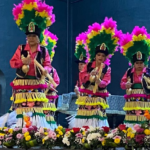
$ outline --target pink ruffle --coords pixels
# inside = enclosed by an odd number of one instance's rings
[[[16,86],[12,83],[14,82],[11,82],[10,85],[12,88],[16,90],[21,89],[46,89],[48,87],[47,84],[31,85],[27,85],[23,86],[18,85],[20,86]]]
[[[86,89],[83,89],[79,88],[79,90],[81,93],[85,93],[97,96],[104,97],[108,97],[109,95],[108,91],[107,93],[98,93],[100,92],[92,93],[94,92]]]
[[[48,96],[47,94],[46,98],[51,99],[57,99],[58,97],[58,95],[52,96]]]
[[[144,94],[131,94],[129,95],[124,95],[124,97],[125,99],[134,98],[142,97],[145,98],[148,96]]]

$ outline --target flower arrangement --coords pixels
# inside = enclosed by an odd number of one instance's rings
[[[11,148],[16,145],[21,148],[28,149],[32,147],[39,146],[43,147],[46,149],[52,149],[52,147],[56,146],[65,147],[69,149],[98,149],[96,148],[106,149],[118,147],[125,147],[125,149],[129,149],[140,148],[145,147],[146,148],[150,147],[150,127],[149,123],[145,123],[140,125],[136,124],[131,128],[123,124],[119,125],[116,129],[110,130],[110,128],[106,127],[99,128],[99,127],[95,128],[93,127],[83,126],[82,128],[78,128],[66,129],[61,126],[57,126],[59,127],[53,131],[49,129],[45,128],[41,128],[37,129],[37,127],[31,125],[30,127],[18,128],[17,127],[13,129],[5,127],[4,128],[0,128],[0,145],[7,146],[5,147]]]

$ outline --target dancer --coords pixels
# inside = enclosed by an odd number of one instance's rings
[[[85,65],[84,69],[80,72],[79,77],[81,86],[79,90],[80,91],[80,95],[76,102],[76,104],[80,106],[79,107],[77,111],[77,114],[74,119],[70,121],[70,127],[74,127],[91,126],[96,127],[109,126],[108,123],[106,115],[105,109],[109,107],[106,101],[106,97],[108,97],[107,87],[108,85],[111,81],[111,68],[107,65],[109,54],[112,55],[115,51],[117,47],[117,43],[120,37],[121,32],[118,32],[116,28],[116,22],[111,19],[113,18],[107,19],[109,18],[105,18],[105,22],[101,24],[95,23],[91,26],[89,26],[89,28],[87,32],[87,38],[86,42],[88,47],[91,62]]]
[[[144,89],[141,81],[142,81],[144,76],[149,74],[150,73],[148,68],[147,67],[148,62],[148,58],[150,54],[150,49],[149,40],[150,40],[149,36],[145,27],[139,28],[141,27],[135,26],[131,34],[128,33],[124,35],[124,37],[121,41],[120,43],[122,52],[124,56],[128,59],[132,66],[128,69],[124,75],[121,80],[121,88],[127,91],[125,96],[126,102],[124,108],[123,108],[126,112],[126,114],[124,122],[127,126],[131,127],[135,124],[140,124],[146,121],[146,119],[144,116],[144,110],[150,110],[150,106],[149,97]]]
[[[76,38],[75,54],[75,55],[78,60],[76,60],[76,62],[78,65],[79,73],[82,71],[85,65],[89,60],[89,56],[88,51],[86,45],[86,33],[82,32],[84,33],[79,34]],[[77,96],[78,95],[80,94],[79,89],[80,85],[81,87],[79,80],[79,76],[74,90]]]
[[[60,83],[60,80],[57,72],[55,68],[53,67],[51,67],[49,71],[49,73],[53,79],[56,84],[57,85],[52,85],[50,82],[48,87],[45,91],[46,96],[49,100],[49,102],[48,103],[44,103],[44,107],[43,109],[45,116],[46,114],[46,119],[49,124],[53,127],[53,129],[57,128],[57,125],[54,118],[56,110],[57,110],[56,105],[56,100],[58,97],[57,93],[56,88]],[[46,30],[44,32],[44,38],[42,44],[43,45],[45,45],[48,50],[51,60],[51,62],[52,62],[55,52],[54,48],[56,47],[57,41],[58,40],[57,36],[51,33],[50,31]]]
[[[11,67],[16,69],[16,73],[17,77],[13,81],[11,84],[13,91],[11,99],[14,103],[16,109],[17,117],[17,121],[15,126],[20,127],[24,127],[25,125],[23,118],[24,113],[27,113],[31,117],[32,125],[39,127],[53,128],[46,122],[45,116],[43,113],[43,103],[49,102],[44,93],[44,89],[47,88],[47,84],[45,82],[45,76],[47,76],[47,72],[49,72],[51,67],[50,62],[50,58],[47,49],[44,47],[40,46],[40,40],[41,34],[45,28],[51,25],[54,21],[54,16],[52,12],[53,7],[49,6],[48,5],[37,0],[33,0],[29,4],[29,0],[23,0],[20,4],[16,5],[13,11],[14,18],[16,21],[16,23],[21,30],[24,31],[27,37],[27,44],[23,45],[19,45],[15,53],[11,59],[10,62]]]

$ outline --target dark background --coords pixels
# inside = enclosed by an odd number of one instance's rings
[[[46,3],[54,6],[54,13],[56,16],[56,22],[50,27],[50,31],[58,36],[59,40],[57,45],[56,52],[52,65],[56,68],[61,80],[60,86],[58,88],[59,94],[66,93],[73,91],[77,78],[78,74],[78,70],[74,55],[75,37],[80,33],[87,30],[88,26],[95,22],[103,22],[105,17],[113,17],[113,19],[117,21],[118,29],[121,29],[124,33],[131,32],[135,25],[141,26],[145,26],[150,34],[150,0],[111,0],[46,0]],[[15,78],[15,70],[10,67],[9,62],[19,44],[25,44],[25,36],[23,32],[19,30],[13,19],[12,10],[14,4],[18,4],[22,0],[0,0],[0,71],[0,113],[6,112],[9,108],[11,104],[10,100],[11,92],[10,82]],[[112,79],[111,83],[108,88],[109,92],[114,95],[123,95],[124,91],[120,89],[120,82],[121,78],[125,72],[128,67],[128,63],[126,59],[117,51],[111,60],[112,75]]]

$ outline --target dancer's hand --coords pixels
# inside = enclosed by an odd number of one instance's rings
[[[45,69],[43,72],[42,70],[42,75],[46,76],[48,73],[47,69],[46,71]]]
[[[101,79],[99,79],[96,77],[95,83],[98,85],[101,83]]]
[[[31,62],[31,58],[29,57],[24,57],[21,59],[23,64],[25,65],[29,65]]]
[[[97,75],[97,71],[93,70],[92,70],[90,74],[90,75],[94,76]]]
[[[133,83],[127,82],[126,85],[126,89],[127,89],[131,88],[132,84]]]

